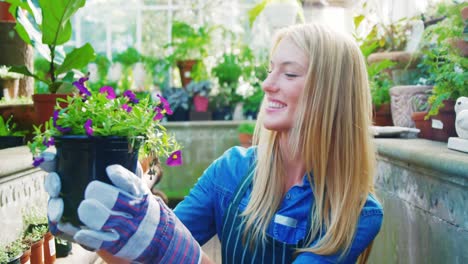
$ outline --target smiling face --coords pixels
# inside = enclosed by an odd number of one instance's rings
[[[266,98],[267,103],[263,120],[263,124],[266,129],[282,132],[289,131],[293,126],[295,118],[295,113],[300,96],[305,86],[307,74],[308,60],[306,54],[301,50],[289,39],[283,39],[278,44],[271,57],[269,73],[262,85]]]

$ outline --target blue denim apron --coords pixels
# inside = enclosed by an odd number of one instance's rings
[[[255,246],[252,251],[249,246],[250,232],[245,245],[242,243],[243,233],[245,225],[245,217],[240,215],[239,205],[242,198],[252,182],[253,174],[251,170],[244,178],[235,193],[233,200],[230,204],[224,216],[221,240],[222,258],[222,264],[231,264],[252,263],[258,264],[269,263],[292,263],[294,250],[299,247],[304,247],[304,239],[300,240],[297,244],[289,244],[276,240],[267,233],[265,242],[260,241],[256,242]],[[310,230],[310,220],[309,218],[307,230]]]

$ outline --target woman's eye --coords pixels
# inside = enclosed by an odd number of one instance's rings
[[[289,78],[294,78],[299,76],[296,74],[285,73],[285,75]]]

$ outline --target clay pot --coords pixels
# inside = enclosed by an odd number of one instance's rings
[[[28,250],[24,251],[22,256],[20,258],[20,262],[21,264],[25,264],[30,263],[31,249],[29,248]]]
[[[425,116],[429,113],[426,111],[423,112],[413,112],[412,117],[413,122],[414,120],[415,126],[416,128],[420,130],[420,132],[418,135],[419,138],[430,139],[431,139],[432,134],[431,119],[425,120]]]
[[[457,137],[455,126],[456,115],[454,110],[455,102],[454,100],[443,100],[444,107],[440,108],[438,114],[432,117],[432,139],[437,141],[448,142],[449,137]]]
[[[393,122],[391,112],[391,108],[389,103],[381,104],[377,110],[374,106],[373,108],[373,124],[376,126],[392,126]]]
[[[44,236],[44,263],[47,264],[51,264],[55,262],[56,258],[55,238],[50,232],[47,232]]]
[[[31,252],[30,263],[33,264],[44,264],[43,247],[44,239],[42,239],[38,241],[33,243],[31,246]]]
[[[49,120],[52,116],[53,114],[54,108],[57,102],[57,98],[59,98],[66,99],[68,95],[66,94],[34,94],[33,97],[34,104],[34,108],[36,113],[36,124],[42,124]],[[66,106],[66,105],[62,103],[61,105],[62,107]]]
[[[182,86],[185,87],[192,81],[191,74],[192,69],[193,67],[197,62],[197,60],[185,60],[181,61],[177,61],[177,66],[179,69],[180,74],[181,78]]]
[[[0,2],[0,22],[6,22],[15,23],[16,21],[14,17],[10,14],[8,10],[10,6],[10,4],[5,2]]]

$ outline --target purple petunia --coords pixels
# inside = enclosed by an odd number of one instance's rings
[[[136,104],[140,101],[136,98],[136,96],[132,91],[128,90],[126,90],[123,94],[123,96],[128,98],[132,103]]]
[[[84,82],[88,80],[90,78],[86,77],[83,77],[79,79],[79,80],[72,83],[79,91],[80,95],[86,97],[91,95],[90,91],[85,87]]]
[[[116,96],[114,90],[111,86],[104,86],[100,88],[99,92],[102,93],[107,93],[107,94],[106,98],[111,100],[116,98]]]
[[[132,107],[127,104],[124,104],[120,107],[122,107],[122,109],[126,110],[124,111],[131,112],[132,111]]]
[[[163,117],[162,111],[159,107],[155,107],[154,109],[155,113],[156,111],[157,113],[153,119],[154,121],[163,119],[164,115]]]
[[[59,131],[64,134],[70,132],[71,130],[71,128],[64,128],[58,125],[57,126],[57,122],[59,114],[59,110],[54,110],[53,115],[53,126]]]
[[[178,166],[182,165],[182,159],[181,150],[177,150],[170,155],[166,161],[166,165],[171,166]]]
[[[37,167],[45,161],[46,160],[42,157],[35,157],[33,160],[33,166],[36,167]]]
[[[156,95],[159,97],[160,101],[162,104],[164,109],[168,115],[172,115],[173,113],[172,109],[170,107],[169,103],[165,98],[158,94]]]
[[[55,145],[55,142],[53,137],[52,137],[48,140],[45,138],[44,137],[43,144],[44,145],[46,145],[44,146],[49,147]]]
[[[92,125],[92,121],[91,119],[87,119],[87,120],[84,125],[84,129],[85,129],[87,135],[92,136],[94,131],[93,130]]]

